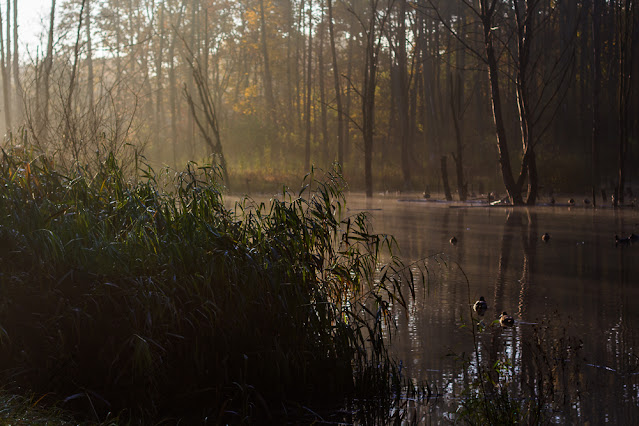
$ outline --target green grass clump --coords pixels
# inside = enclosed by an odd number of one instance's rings
[[[88,167],[61,171],[45,156],[14,155],[3,152],[0,164],[0,369],[3,387],[9,392],[34,394],[40,405],[59,406],[102,422],[110,414],[132,419],[189,418],[198,421],[237,423],[281,416],[291,404],[341,405],[350,398],[389,398],[397,386],[397,368],[387,355],[382,330],[389,325],[386,313],[394,303],[404,304],[396,272],[403,267],[395,256],[387,266],[379,266],[380,254],[393,247],[393,239],[369,233],[365,214],[340,219],[344,200],[339,175],[330,173],[322,182],[309,175],[300,194],[282,193],[283,199],[268,206],[246,200],[231,211],[225,207],[216,168],[189,165],[182,173],[163,172],[161,178],[148,168],[135,184],[126,179],[112,154],[90,173]]]

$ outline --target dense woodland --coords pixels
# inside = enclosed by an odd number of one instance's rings
[[[368,195],[387,190],[443,191],[443,169],[448,171],[452,195],[461,199],[490,190],[508,194],[511,203],[536,203],[555,192],[572,191],[599,196],[601,188],[617,202],[628,201],[627,187],[637,179],[639,90],[636,78],[639,65],[639,3],[635,0],[189,0],[51,0],[49,23],[43,27],[40,47],[21,52],[20,29],[15,25],[22,5],[16,0],[3,0],[0,34],[3,127],[12,133],[14,146],[26,141],[55,154],[58,161],[86,161],[107,150],[130,156],[133,147],[152,163],[182,167],[187,160],[205,161],[210,156],[224,166],[226,183],[232,190],[243,191],[301,176],[313,166],[328,169],[337,161],[352,188],[366,190]]]

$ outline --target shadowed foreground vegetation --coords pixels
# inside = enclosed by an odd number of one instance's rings
[[[183,173],[146,171],[133,182],[126,179],[113,154],[93,166],[59,171],[49,157],[3,152],[0,161],[0,373],[5,392],[27,396],[24,407],[60,407],[84,420],[103,421],[117,415],[120,421],[144,422],[172,417],[212,423],[260,421],[348,406],[354,398],[384,411],[399,393],[399,369],[388,357],[383,337],[389,305],[405,302],[399,290],[398,271],[404,267],[393,255],[389,264],[379,267],[380,255],[393,249],[394,239],[370,233],[365,214],[340,219],[344,202],[339,175],[329,173],[322,182],[309,175],[298,195],[285,192],[268,207],[245,199],[231,211],[225,207],[216,169],[189,164]]]
[[[0,171],[0,421],[20,424],[63,424],[83,422],[110,424],[142,424],[183,421],[190,424],[309,422],[320,420],[366,424],[424,420],[423,402],[433,395],[428,387],[419,389],[409,382],[387,351],[392,328],[390,309],[407,305],[400,287],[414,298],[417,277],[392,254],[396,242],[389,236],[371,234],[365,213],[344,218],[343,182],[338,173],[330,173],[318,180],[310,173],[298,195],[285,191],[268,206],[244,199],[231,211],[224,203],[217,169],[189,164],[183,172],[139,170],[136,178],[127,179],[113,154],[91,166],[60,171],[47,156],[22,152],[1,152]],[[486,354],[477,341],[486,330],[470,312],[474,354],[461,357],[465,380],[463,390],[447,415],[452,422],[469,424],[546,423],[554,412],[570,417],[580,397],[571,386],[579,376],[579,344],[541,324],[529,346],[533,354],[525,372],[508,363],[501,352]],[[490,333],[501,333],[493,322]],[[426,260],[415,266],[426,268]]]

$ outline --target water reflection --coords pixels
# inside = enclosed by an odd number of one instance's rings
[[[480,362],[506,358],[515,368],[518,389],[524,390],[539,383],[551,368],[563,369],[564,375],[557,379],[557,386],[564,385],[567,405],[555,421],[571,423],[601,423],[632,424],[639,413],[639,355],[637,334],[633,326],[639,321],[639,244],[615,247],[614,234],[625,235],[639,230],[638,212],[554,207],[520,208],[454,208],[433,203],[408,203],[379,199],[370,204],[375,231],[395,234],[400,245],[402,257],[408,261],[426,258],[440,252],[448,260],[445,264],[429,261],[429,284],[409,306],[408,312],[395,312],[399,336],[393,343],[393,350],[414,377],[425,380],[449,395],[459,395],[473,370],[461,368],[454,355],[472,354],[473,344],[467,328],[459,328],[469,322],[474,301],[484,295],[489,305],[483,321],[488,327],[479,336]],[[505,310],[515,318],[515,326],[507,329],[489,325]],[[434,415],[440,415],[450,407],[436,407]],[[454,247],[448,242],[455,235],[459,242]],[[551,237],[546,243],[540,238],[547,231]],[[349,205],[357,204],[357,198],[348,197]],[[457,262],[463,269],[465,275],[453,266]],[[550,358],[545,366],[543,356]]]

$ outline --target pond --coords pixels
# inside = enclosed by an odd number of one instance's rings
[[[484,207],[383,196],[370,200],[350,193],[346,199],[350,211],[369,210],[375,232],[393,234],[399,243],[401,257],[407,263],[427,258],[429,276],[427,288],[418,289],[416,300],[410,301],[407,312],[394,306],[397,333],[392,343],[392,351],[405,367],[408,375],[425,381],[442,395],[442,400],[420,415],[432,420],[455,409],[469,371],[458,360],[473,356],[473,337],[469,327],[471,303],[483,295],[489,306],[482,323],[487,327],[476,336],[480,359],[502,359],[508,361],[521,387],[530,382],[543,355],[549,364],[573,372],[563,378],[571,393],[567,412],[558,412],[553,419],[555,423],[634,424],[639,415],[639,336],[636,327],[639,323],[639,243],[615,245],[615,235],[639,234],[639,212],[635,210],[594,209],[590,206]],[[516,319],[514,327],[505,329],[491,322],[505,310]],[[576,349],[572,359],[562,349]],[[545,232],[551,236],[547,243],[540,238]],[[458,240],[454,246],[449,242],[453,235]]]

